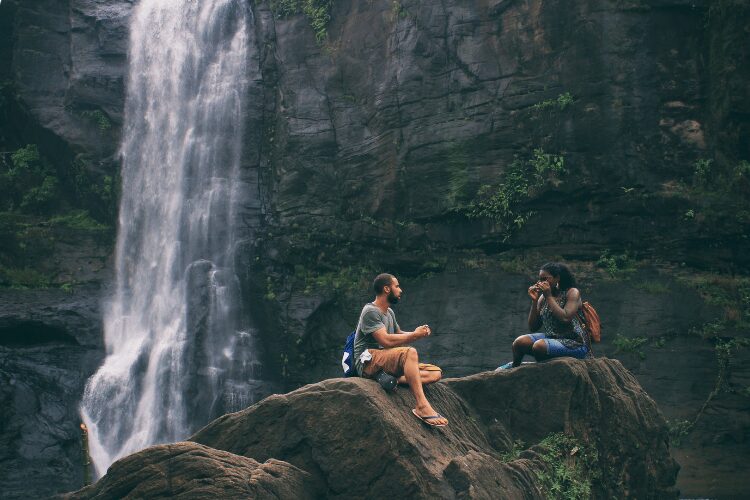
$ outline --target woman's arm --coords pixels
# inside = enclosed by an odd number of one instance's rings
[[[580,291],[576,288],[570,288],[567,292],[567,298],[565,308],[562,308],[554,299],[551,294],[551,290],[547,288],[543,290],[544,296],[547,300],[550,311],[558,320],[565,322],[570,322],[577,312],[579,308],[580,296]]]
[[[530,332],[538,331],[541,321],[539,311],[540,298],[541,294],[534,284],[533,286],[529,288],[528,293],[532,300],[528,318],[528,327]]]

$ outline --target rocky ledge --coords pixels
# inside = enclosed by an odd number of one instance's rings
[[[604,358],[584,361],[562,359],[499,373],[487,372],[463,378],[449,379],[428,388],[428,398],[450,421],[448,428],[429,428],[410,413],[415,402],[406,387],[387,394],[374,382],[362,379],[333,379],[310,385],[285,395],[274,395],[242,411],[220,417],[194,435],[188,443],[155,446],[116,462],[99,482],[66,497],[76,499],[178,496],[302,498],[312,497],[435,498],[545,498],[571,494],[579,498],[675,498],[678,493],[674,486],[678,467],[669,452],[667,427],[659,409],[630,373],[617,361]]]

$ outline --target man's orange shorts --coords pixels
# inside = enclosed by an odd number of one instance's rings
[[[363,371],[363,377],[372,378],[381,370],[396,377],[402,376],[407,354],[409,347],[394,347],[396,348],[378,349],[368,349],[372,357],[372,359],[364,364]],[[438,366],[431,364],[423,363],[419,363],[419,367],[420,371],[442,371]]]

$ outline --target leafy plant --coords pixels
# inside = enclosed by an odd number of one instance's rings
[[[366,288],[363,278],[372,274],[364,268],[352,266],[344,266],[337,270],[329,272],[321,272],[317,270],[307,269],[300,265],[295,265],[295,279],[302,284],[303,292],[308,295],[314,294],[316,290],[325,290],[337,295],[346,295],[353,294],[358,290]]]
[[[746,178],[750,177],[750,163],[746,160],[742,160],[736,165],[735,170],[735,176],[740,177]]]
[[[511,448],[505,453],[500,456],[504,462],[509,462],[518,459],[522,451],[526,449],[524,442],[519,439],[513,442]]]
[[[82,157],[78,157],[71,164],[72,184],[78,203],[88,209],[90,213],[94,213],[99,220],[111,224],[117,219],[117,205],[119,189],[119,177],[114,177],[107,175],[101,176],[94,173],[95,169]]]
[[[558,155],[545,153],[542,148],[538,148],[533,151],[532,157],[528,163],[534,168],[538,181],[544,181],[543,177],[546,173],[551,172],[560,174],[565,172],[564,165],[564,158],[562,155]]]
[[[694,327],[689,329],[689,334],[699,336],[705,339],[716,337],[726,329],[727,325],[724,321],[720,320],[716,320],[714,321],[708,322],[698,327]]]
[[[750,330],[750,278],[741,276],[732,276],[726,275],[690,273],[692,274],[677,277],[679,282],[697,291],[708,304],[719,306],[724,309],[724,316],[699,328],[692,329],[690,333],[696,333],[705,338],[717,336],[724,330],[731,328]]]
[[[50,286],[53,280],[51,276],[46,275],[35,269],[26,267],[24,268],[7,268],[0,265],[0,285],[8,287],[20,289],[35,288],[45,288]]]
[[[81,117],[85,118],[92,122],[97,126],[99,130],[103,132],[108,130],[112,128],[111,122],[107,115],[103,111],[96,109],[98,110],[85,110],[80,113]]]
[[[559,110],[563,110],[574,103],[574,99],[572,95],[568,92],[560,95],[557,99],[557,103]]]
[[[677,447],[681,446],[684,438],[688,436],[694,427],[694,422],[690,422],[689,420],[674,420],[672,421],[668,420],[667,422],[671,445]]]
[[[694,164],[694,176],[693,174],[694,183],[698,185],[704,185],[708,183],[711,173],[712,168],[713,160],[709,159],[698,159]]]
[[[647,337],[626,337],[620,334],[619,333],[613,342],[613,344],[616,348],[616,352],[621,352],[625,353],[628,352],[637,353],[642,360],[646,357],[641,348],[648,343]]]
[[[0,194],[2,195],[1,208],[5,210],[19,209],[28,213],[41,213],[53,207],[59,195],[57,175],[49,164],[42,158],[36,145],[30,144],[11,153],[11,166],[5,171],[0,173]]]
[[[544,153],[544,149],[538,148],[533,151],[532,157],[525,161],[518,159],[514,160],[508,167],[497,184],[493,185],[483,185],[479,189],[475,200],[462,210],[467,216],[476,218],[481,217],[488,218],[500,224],[503,230],[505,241],[509,238],[514,228],[521,228],[535,212],[520,210],[520,205],[531,197],[535,191],[544,186],[551,177],[565,174],[564,159],[562,155]]]
[[[555,99],[548,99],[540,102],[532,106],[533,109],[539,111],[549,109],[558,109],[561,111],[563,111],[574,103],[574,97],[568,92],[564,92],[566,93],[561,94]]]
[[[45,175],[40,185],[31,187],[23,196],[20,206],[21,210],[31,212],[40,212],[51,207],[58,196],[58,181],[57,177],[50,175]]]
[[[400,18],[402,19],[408,17],[408,12],[406,8],[402,4],[399,0],[392,0],[392,6],[391,10],[392,18],[394,21]]]
[[[73,229],[78,229],[90,231],[110,230],[110,227],[97,221],[92,218],[87,211],[78,209],[66,214],[53,217],[47,222],[53,226],[62,226]]]
[[[596,264],[597,267],[602,268],[608,273],[611,278],[616,279],[620,279],[624,277],[635,270],[635,262],[631,258],[627,252],[620,254],[611,254],[609,250],[605,250],[599,258]]]
[[[592,482],[598,480],[600,476],[598,460],[598,454],[595,449],[590,448],[579,442],[574,437],[561,433],[556,433],[546,437],[539,445],[542,449],[540,457],[546,466],[546,470],[537,473],[539,484],[548,498],[577,500],[592,498]]]
[[[265,300],[272,301],[276,299],[276,293],[274,292],[272,278],[268,275],[266,282],[266,292],[264,296]]]
[[[327,39],[327,27],[331,17],[331,11],[334,0],[270,0],[270,8],[278,18],[285,18],[299,14],[304,14],[308,20],[315,34],[316,41],[321,44]]]

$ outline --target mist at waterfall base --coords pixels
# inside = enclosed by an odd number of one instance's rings
[[[243,0],[140,0],[131,19],[128,80],[122,146],[122,189],[116,257],[115,289],[105,308],[104,327],[107,359],[87,383],[81,407],[82,416],[90,431],[90,451],[98,477],[104,474],[114,460],[150,445],[184,439],[215,416],[252,404],[260,366],[254,356],[255,335],[241,312],[239,285],[233,267],[233,249],[237,245],[235,225],[237,209],[247,195],[239,181],[249,20],[252,13]]]

